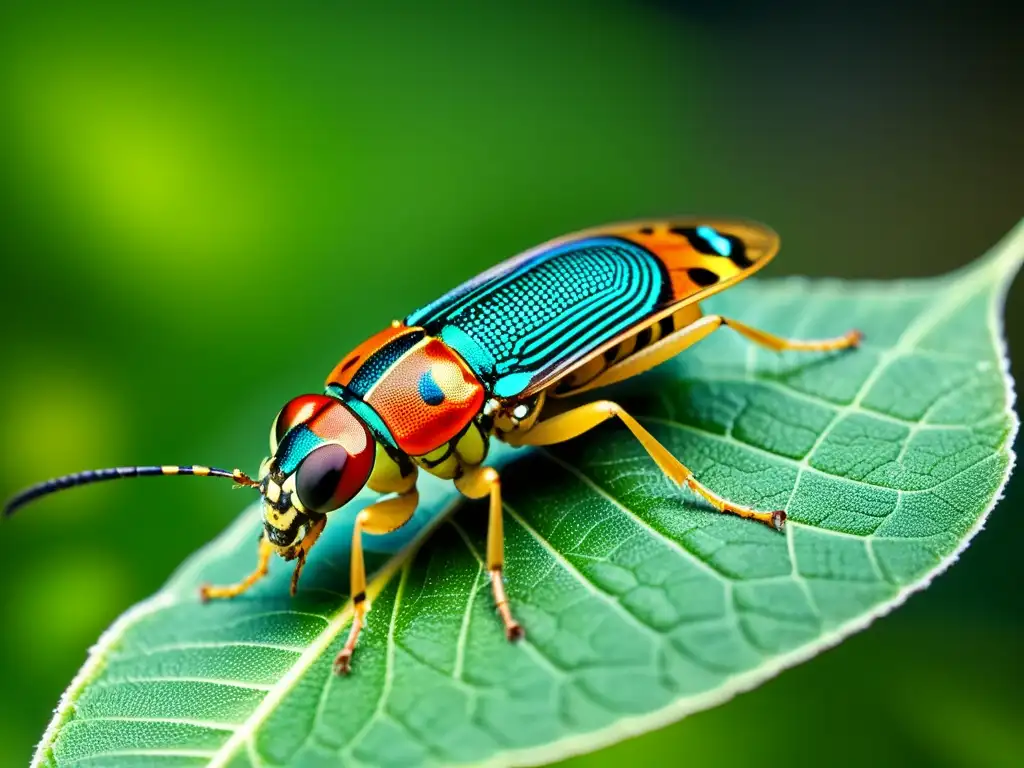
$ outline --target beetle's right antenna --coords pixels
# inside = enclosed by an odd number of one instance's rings
[[[84,471],[48,480],[29,487],[16,495],[5,504],[2,513],[4,518],[10,517],[21,507],[41,497],[73,487],[93,483],[132,477],[149,476],[184,475],[219,477],[232,479],[241,487],[259,487],[259,483],[238,469],[230,470],[206,467],[197,465],[189,466],[167,465],[169,466],[147,466],[123,467]]]

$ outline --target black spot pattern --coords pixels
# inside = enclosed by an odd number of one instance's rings
[[[660,333],[659,338],[663,338],[674,332],[675,326],[673,317],[670,315],[663,318],[659,321]]]
[[[684,227],[672,227],[669,232],[686,238],[693,248],[699,253],[719,257],[723,256],[711,244],[697,233],[696,228]],[[739,268],[744,269],[751,267],[754,262],[747,256],[744,242],[739,238],[733,235],[719,233],[720,237],[729,242],[730,246],[729,260]]]
[[[719,280],[718,276],[712,271],[699,267],[687,269],[687,274],[692,281],[699,286],[706,287],[714,284]]]

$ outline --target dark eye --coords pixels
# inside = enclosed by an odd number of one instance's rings
[[[323,514],[338,508],[349,499],[343,497],[347,483],[343,483],[345,467],[349,459],[349,454],[342,445],[328,444],[316,449],[303,460],[296,472],[296,492],[303,507],[308,511]]]

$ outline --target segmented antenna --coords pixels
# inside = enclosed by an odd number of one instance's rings
[[[171,475],[185,475],[219,477],[232,479],[239,485],[245,487],[256,487],[260,484],[238,469],[228,470],[195,465],[191,466],[147,466],[125,467],[83,471],[48,480],[29,487],[16,495],[5,504],[3,510],[3,517],[7,518],[24,505],[41,497],[76,486],[131,477]]]

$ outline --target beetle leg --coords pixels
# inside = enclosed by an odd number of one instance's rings
[[[541,446],[564,442],[584,433],[615,416],[625,424],[664,473],[679,485],[684,485],[703,498],[719,511],[757,520],[781,531],[786,518],[785,511],[764,512],[730,502],[707,488],[696,480],[692,472],[677,459],[642,426],[616,403],[609,401],[596,401],[555,416],[538,424],[526,433],[508,435],[505,439],[512,445],[520,446],[524,445]]]
[[[296,595],[299,578],[305,564],[308,553],[319,538],[326,525],[327,519],[326,515],[322,515],[315,521],[298,546],[296,555],[297,561],[291,582],[290,593],[292,596]]]
[[[260,539],[258,562],[257,568],[241,581],[236,584],[228,586],[212,586],[207,584],[200,586],[200,596],[202,600],[232,598],[241,594],[267,575],[269,568],[269,562],[274,551],[273,546],[265,536]]]
[[[822,339],[802,340],[784,338],[742,323],[734,319],[717,316],[710,316],[718,318],[722,326],[731,328],[752,342],[777,352],[788,351],[828,352],[858,347],[863,338],[863,333],[858,330],[852,330],[840,336]]]
[[[661,338],[649,346],[613,364],[582,386],[568,390],[558,396],[574,395],[600,387],[607,386],[636,376],[670,359],[720,328],[729,327],[750,341],[777,352],[789,350],[827,352],[858,346],[863,337],[861,332],[854,330],[838,337],[816,340],[799,340],[787,339],[752,327],[735,320],[717,315],[708,315]]]
[[[396,529],[411,519],[418,503],[418,494],[414,487],[410,492],[377,502],[363,509],[356,517],[351,545],[350,562],[350,587],[353,604],[353,615],[352,624],[344,646],[334,660],[334,671],[338,674],[349,674],[351,660],[359,635],[365,623],[365,616],[368,609],[366,589],[366,575],[362,542],[362,533],[382,534]]]
[[[504,560],[503,520],[500,478],[498,473],[493,467],[477,467],[468,468],[465,473],[454,481],[457,488],[462,494],[472,499],[489,498],[489,518],[487,540],[487,563],[495,604],[504,624],[507,637],[510,641],[523,637],[524,632],[521,626],[512,616],[502,580]]]

